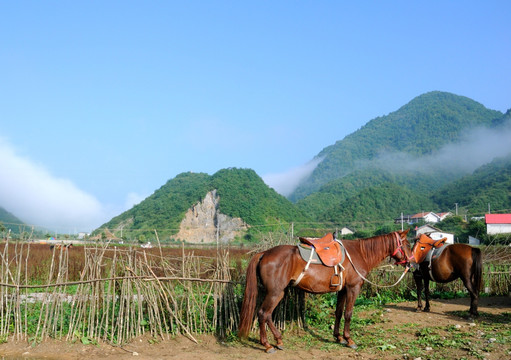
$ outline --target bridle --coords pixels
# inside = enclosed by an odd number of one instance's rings
[[[401,265],[406,266],[404,265],[408,263],[414,258],[413,253],[411,257],[407,256],[403,248],[403,244],[401,238],[401,236],[397,233],[399,232],[394,232],[395,237],[397,246],[394,252],[391,256],[393,257],[396,256],[400,252],[403,258],[402,260],[395,263],[397,265]]]

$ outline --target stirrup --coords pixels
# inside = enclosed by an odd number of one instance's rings
[[[336,287],[341,286],[342,279],[341,274],[336,273],[332,275],[330,283],[331,283],[331,287]],[[337,283],[334,283],[334,279],[337,278]]]
[[[332,287],[336,287],[341,286],[342,288],[342,273],[345,269],[340,263],[334,266],[334,273],[331,278],[330,282],[330,286]],[[338,282],[336,283],[334,283],[334,279],[337,278]]]

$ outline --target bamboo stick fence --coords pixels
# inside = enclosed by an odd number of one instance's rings
[[[85,248],[85,262],[79,281],[68,281],[69,252],[63,248],[53,251],[47,281],[40,285],[32,285],[28,276],[30,245],[21,243],[7,243],[0,255],[0,339],[27,340],[35,343],[51,338],[88,342],[101,341],[122,345],[141,335],[151,335],[155,340],[167,339],[174,334],[182,334],[195,341],[194,335],[214,332],[220,335],[235,331],[238,321],[238,303],[233,288],[235,284],[230,280],[229,250],[218,249],[215,258],[203,258],[182,252],[182,256],[173,258],[150,254],[139,248],[116,248],[103,244]]]
[[[229,250],[217,247],[215,257],[196,256],[182,248],[180,256],[163,256],[162,250],[149,252],[139,248],[116,248],[103,243],[84,248],[84,265],[77,280],[69,280],[69,252],[64,249],[54,250],[48,263],[47,279],[43,283],[35,285],[29,275],[34,271],[30,268],[31,247],[28,243],[8,242],[0,253],[0,339],[25,340],[35,343],[51,338],[90,343],[101,341],[119,345],[128,343],[138,336],[147,335],[159,342],[179,333],[194,341],[197,334],[214,333],[223,337],[236,331],[239,318],[239,310],[244,282],[244,275],[240,273],[234,281]],[[305,315],[310,297],[295,289],[288,289],[283,300],[273,313],[275,322],[283,330],[306,326]],[[511,263],[492,261],[484,263],[483,278],[483,290],[493,295],[509,295],[511,291]],[[371,272],[368,279],[381,285],[394,283],[402,273],[402,269],[387,264]],[[399,286],[384,290],[407,295],[416,290],[411,276],[406,276]],[[456,292],[465,290],[460,280],[445,284],[431,283],[431,290]],[[254,252],[286,242],[292,243],[294,239],[270,237],[267,244],[261,244]],[[381,290],[366,283],[361,294],[367,298],[375,297]],[[244,268],[240,267],[237,272],[244,273]]]

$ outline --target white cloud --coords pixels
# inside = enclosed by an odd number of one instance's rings
[[[511,153],[511,121],[510,121],[496,128],[489,128],[481,127],[470,129],[462,135],[459,141],[447,144],[431,154],[420,157],[415,157],[409,154],[388,152],[383,153],[375,160],[380,167],[390,169],[403,171],[403,165],[406,170],[418,171],[445,170],[453,170],[467,173],[471,173],[479,167],[490,162],[497,157],[504,157]]]
[[[323,159],[321,158],[316,158],[305,164],[301,166],[293,168],[285,172],[280,173],[268,174],[262,176],[265,183],[283,196],[287,196],[291,194],[298,186],[301,182],[308,177],[317,166]]]
[[[0,205],[26,223],[45,227],[49,229],[62,232],[83,231],[89,231],[100,225],[106,218],[104,208],[96,198],[80,189],[68,179],[55,177],[42,166],[36,164],[30,160],[19,155],[15,151],[6,141],[0,139],[0,167],[2,174],[0,178]]]

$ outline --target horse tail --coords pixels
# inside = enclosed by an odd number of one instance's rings
[[[478,294],[481,289],[482,283],[482,257],[481,250],[478,248],[473,248],[472,251],[472,257],[473,263],[472,267],[473,271],[473,284],[475,288],[474,290],[475,290]]]
[[[264,251],[253,256],[248,266],[246,276],[246,285],[241,310],[238,331],[238,336],[241,338],[247,338],[253,323],[253,319],[256,305],[258,291],[257,269],[260,260]]]

